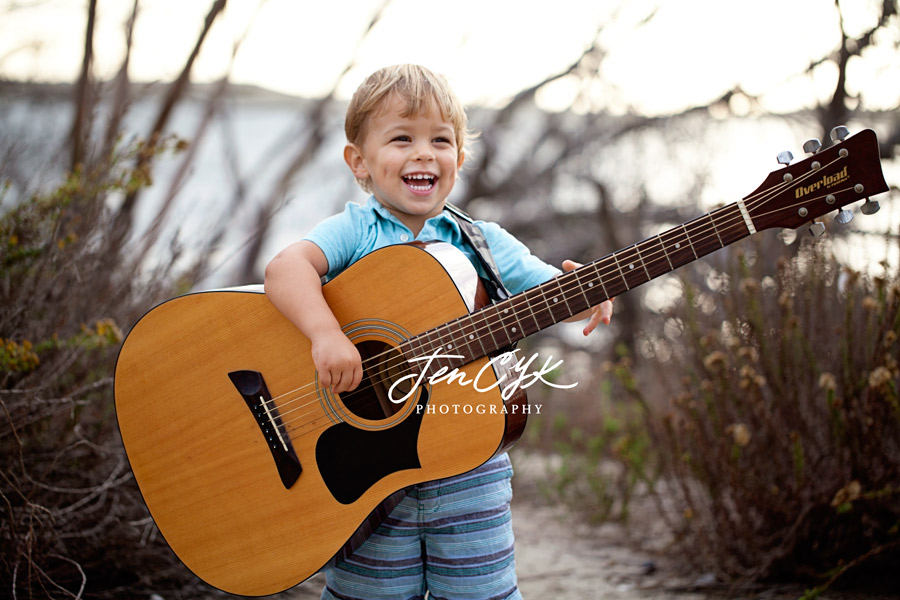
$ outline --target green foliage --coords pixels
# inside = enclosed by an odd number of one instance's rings
[[[23,598],[114,597],[123,589],[139,590],[152,575],[154,591],[182,587],[186,574],[156,534],[133,480],[115,426],[112,389],[115,356],[123,336],[120,326],[132,323],[149,302],[168,293],[167,282],[175,277],[161,277],[151,286],[138,287],[122,245],[113,209],[129,191],[150,182],[148,171],[129,166],[141,153],[160,150],[140,143],[95,166],[70,174],[51,192],[26,198],[0,217],[0,411],[0,577],[4,591]]]
[[[551,451],[553,459],[547,463],[546,476],[540,484],[541,492],[551,501],[564,503],[583,514],[592,522],[611,520],[627,521],[630,515],[631,501],[638,493],[646,493],[657,477],[657,465],[645,425],[642,402],[623,403],[612,400],[625,394],[637,395],[637,389],[626,384],[620,388],[618,382],[628,378],[606,377],[596,396],[589,390],[586,407],[574,411],[570,405],[579,401],[571,395],[554,399],[567,405],[554,407],[549,403],[543,406],[552,413],[547,417],[530,421],[529,446]],[[614,371],[620,374],[629,370],[629,361],[624,359],[615,365],[606,365],[606,371]],[[600,417],[584,418],[592,414]]]

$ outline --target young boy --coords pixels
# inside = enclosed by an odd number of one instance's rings
[[[467,120],[463,107],[443,78],[417,65],[400,65],[379,70],[367,78],[354,94],[347,111],[345,127],[348,142],[344,150],[344,160],[362,187],[372,195],[364,206],[348,203],[344,211],[320,223],[302,240],[281,251],[266,267],[265,290],[271,302],[308,337],[321,384],[338,394],[356,388],[363,376],[360,354],[342,330],[323,297],[321,281],[331,279],[361,257],[383,246],[417,240],[450,242],[474,260],[474,252],[463,239],[458,223],[443,209],[464,161]],[[327,566],[324,599],[357,600],[425,598],[472,600],[522,598],[517,589],[513,551],[513,537],[509,510],[512,470],[505,452],[467,474],[414,486],[386,520],[348,560]],[[560,271],[533,256],[527,248],[495,223],[475,222],[484,235],[504,283],[511,293],[518,293],[558,275]],[[572,319],[590,317],[585,336],[601,322],[609,323],[613,305],[608,301]],[[577,263],[564,261],[566,271],[578,267]]]

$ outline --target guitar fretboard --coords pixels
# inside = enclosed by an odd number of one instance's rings
[[[733,203],[571,271],[500,302],[485,307],[407,340],[402,346],[406,358],[424,358],[438,353],[442,356],[452,355],[456,358],[438,358],[431,362],[430,372],[442,367],[453,369],[501,350],[526,337],[580,313],[587,309],[672,271],[714,251],[747,237],[754,231],[741,203]],[[426,362],[422,361],[411,367],[419,373]]]

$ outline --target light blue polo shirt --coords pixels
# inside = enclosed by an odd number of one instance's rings
[[[484,275],[473,250],[465,240],[456,220],[446,212],[427,220],[418,236],[413,236],[411,230],[379,203],[373,195],[364,205],[347,202],[344,211],[321,222],[303,238],[316,244],[324,252],[329,268],[325,280],[331,279],[358,260],[373,251],[386,246],[414,241],[442,241],[450,243],[465,253],[482,276]],[[544,282],[559,274],[560,270],[544,262],[532,254],[527,247],[497,224],[483,221],[474,221],[482,232],[499,270],[505,287],[514,294]]]

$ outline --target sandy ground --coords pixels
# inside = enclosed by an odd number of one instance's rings
[[[658,523],[648,521],[638,522],[626,529],[618,524],[588,525],[560,507],[550,506],[535,492],[535,480],[543,471],[542,466],[532,459],[519,455],[513,458],[516,474],[514,480],[513,522],[516,539],[516,559],[520,590],[526,600],[798,600],[804,593],[803,587],[766,587],[733,591],[710,575],[685,574],[667,548],[664,530]],[[311,600],[319,598],[324,581],[318,575],[283,595],[284,600]],[[827,592],[816,600],[883,600],[900,598],[900,593],[889,596]]]

